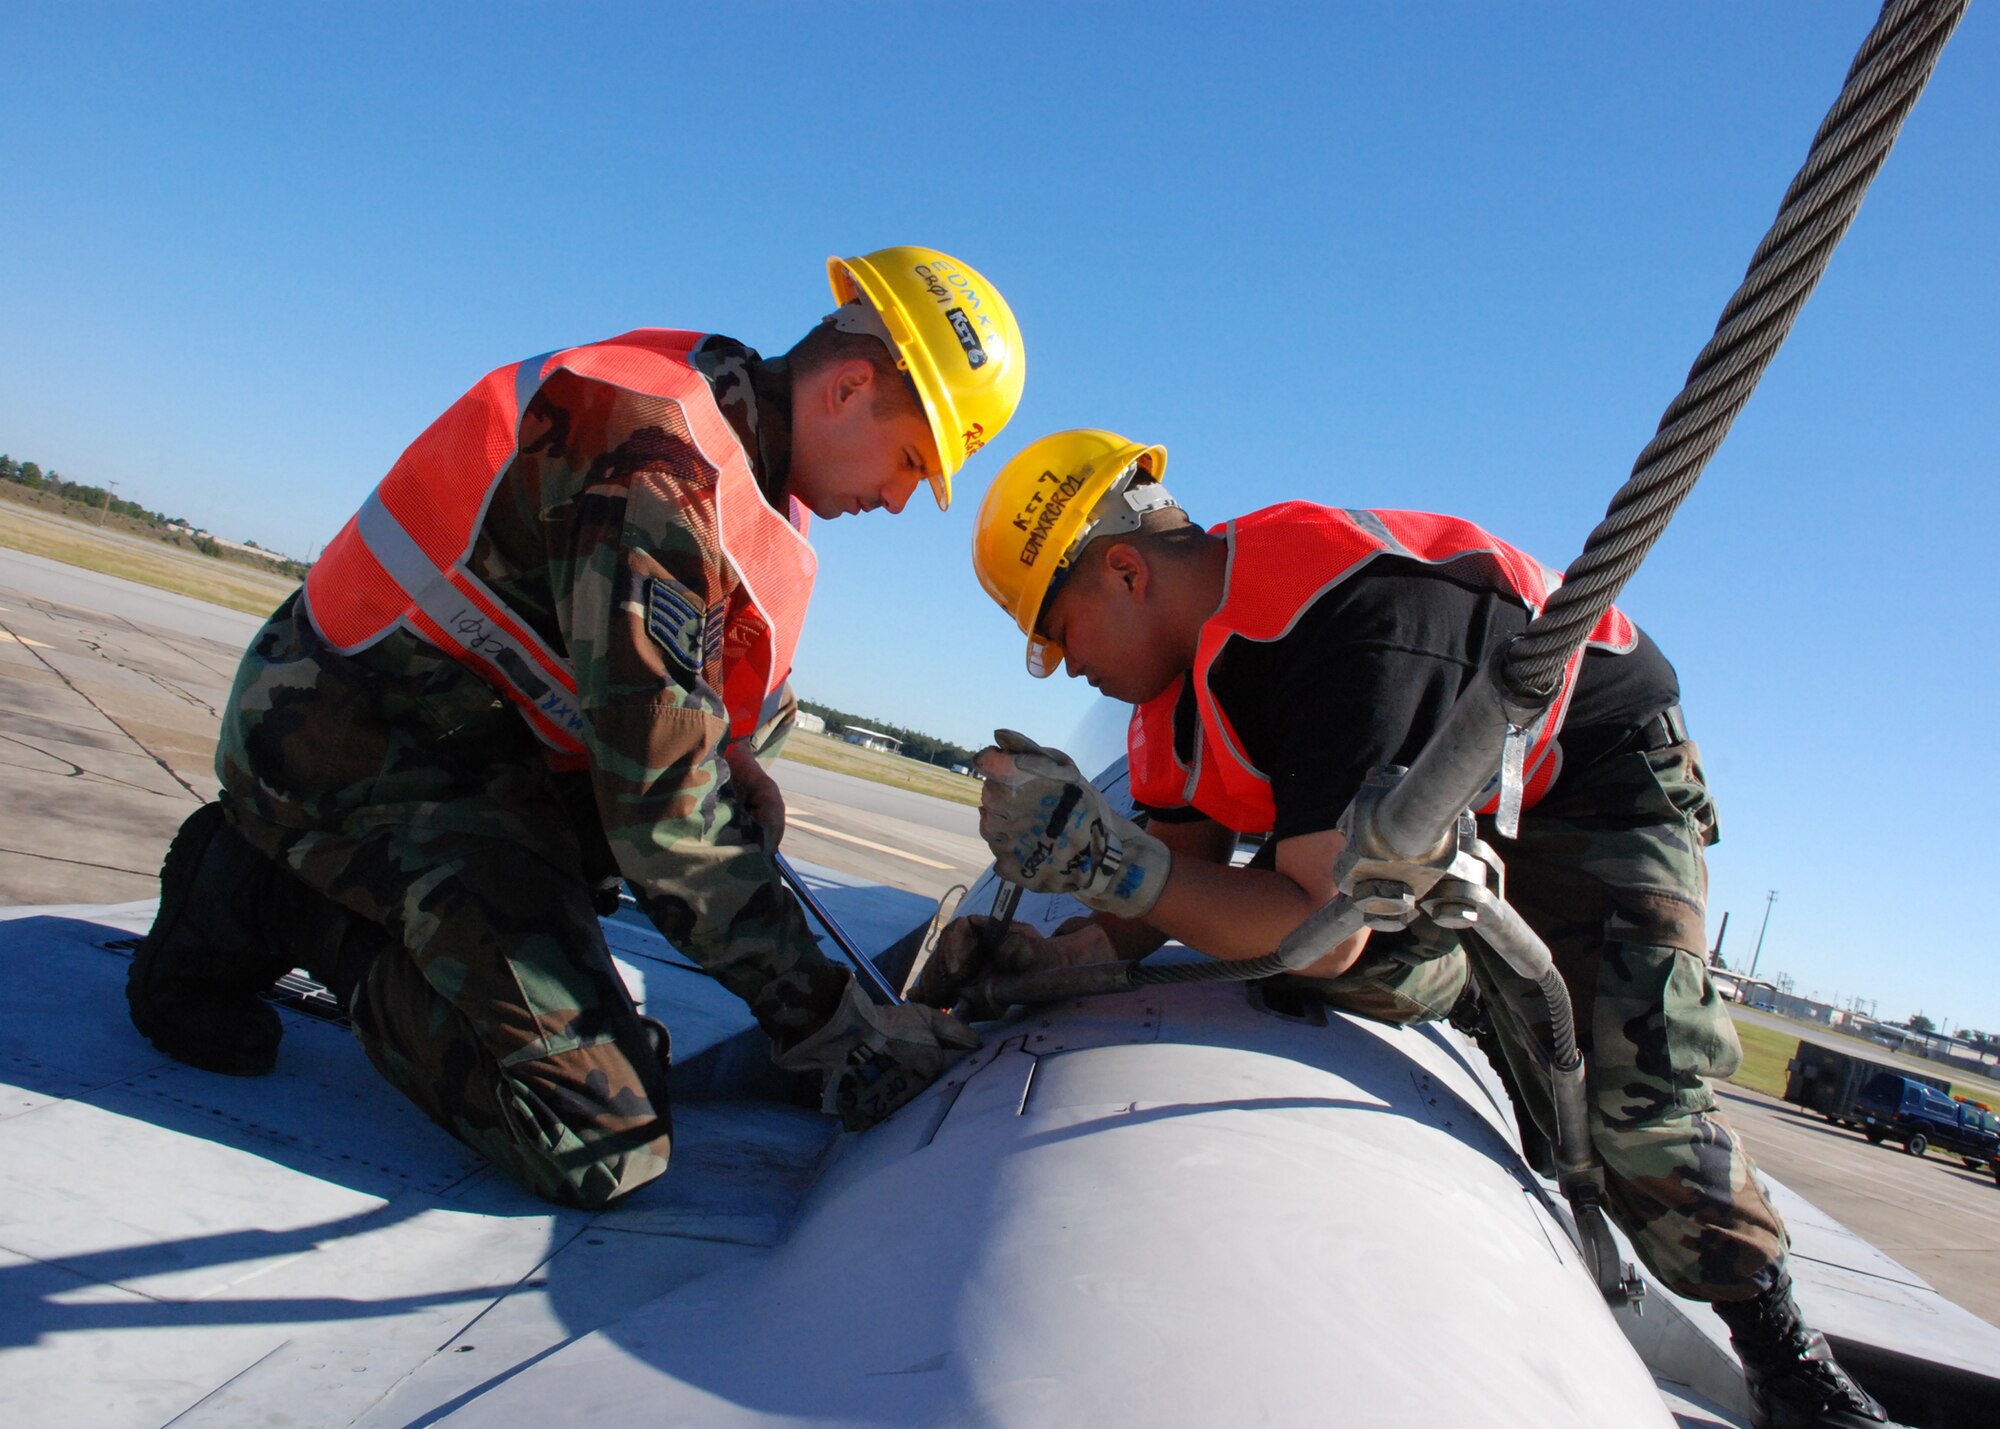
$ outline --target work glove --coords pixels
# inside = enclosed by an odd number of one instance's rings
[[[946,1009],[957,1004],[967,987],[993,975],[1016,975],[1046,968],[1075,966],[1116,961],[1119,957],[1103,927],[1089,918],[1072,919],[1049,937],[1026,925],[1011,924],[994,947],[995,920],[985,915],[971,915],[954,921],[943,930],[927,961],[918,970],[906,994],[912,1001]]]
[[[977,1031],[947,1014],[912,1002],[890,1008],[875,1004],[851,977],[832,1018],[800,1042],[775,1056],[776,1065],[787,1071],[812,1073],[824,1078],[823,1110],[839,1115],[846,1130],[861,1131],[880,1122],[923,1090],[964,1053],[982,1045]]]
[[[994,853],[996,870],[1002,878],[1039,892],[1070,894],[1089,907],[1125,918],[1141,918],[1153,908],[1169,875],[1172,857],[1165,845],[1113,810],[1105,796],[1087,781],[1067,754],[1042,747],[1014,731],[996,730],[996,746],[981,750],[973,762],[985,779],[978,829]]]

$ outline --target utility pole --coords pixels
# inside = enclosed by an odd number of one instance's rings
[[[1726,910],[1723,915],[1717,938],[1710,954],[1709,961],[1713,967],[1724,967],[1721,956],[1721,952],[1725,938],[1730,914]]]
[[[105,515],[114,496],[117,484],[116,482],[107,482],[108,489],[105,500],[100,510],[99,527],[103,528],[105,524]]]
[[[1768,895],[1766,911],[1755,948],[1749,975],[1752,979],[1755,976],[1762,945],[1769,921],[1772,907],[1778,894],[1776,890],[1771,890]]]

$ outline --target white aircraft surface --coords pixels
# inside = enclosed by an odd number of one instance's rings
[[[132,942],[150,923],[153,904],[0,910],[0,1422],[60,1426],[765,1425],[1741,1425],[1746,1408],[1735,1360],[1715,1316],[1653,1287],[1638,1311],[1607,1309],[1573,1240],[1564,1203],[1521,1159],[1511,1106],[1479,1050],[1446,1026],[1392,1029],[1236,983],[1162,987],[1030,1011],[984,1026],[985,1046],[880,1128],[854,1136],[786,1094],[745,1008],[629,914],[604,925],[631,988],[675,1038],[675,1154],[666,1176],[596,1215],[540,1203],[427,1121],[377,1076],[322,994],[295,1000],[275,1075],[222,1077],[166,1060],[128,1025],[122,992]],[[1792,1263],[1806,1313],[1912,1424],[2000,1424],[2000,1334],[1779,1185],[1771,1186],[1795,1236]],[[884,948],[930,912],[915,896],[807,869],[814,890],[859,945]],[[1051,928],[1077,905],[1030,893],[1020,919]],[[964,906],[991,901],[991,873]]]

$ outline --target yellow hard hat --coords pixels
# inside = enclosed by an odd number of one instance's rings
[[[950,478],[971,454],[999,433],[1017,409],[1025,377],[1025,353],[1013,313],[997,289],[972,267],[932,248],[902,246],[881,249],[862,257],[828,259],[830,284],[840,304],[864,299],[881,318],[901,362],[916,387],[938,447],[940,470],[930,481],[941,510],[950,506]]]
[[[1173,503],[1162,488],[1143,491],[1162,479],[1168,457],[1164,446],[1137,443],[1103,429],[1075,429],[1045,436],[1029,444],[1003,467],[986,492],[973,532],[973,564],[981,585],[1029,638],[1027,669],[1038,678],[1051,673],[1064,659],[1063,649],[1039,632],[1045,608],[1068,575],[1074,557],[1095,537],[1136,529],[1145,512]]]

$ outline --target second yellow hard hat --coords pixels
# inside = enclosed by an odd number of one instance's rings
[[[1032,675],[1045,677],[1063,661],[1064,651],[1040,631],[1040,620],[1059,578],[1090,539],[1115,528],[1105,520],[1110,499],[1133,491],[1131,502],[1120,507],[1116,529],[1130,529],[1131,519],[1153,504],[1134,489],[1161,481],[1168,456],[1163,446],[1138,443],[1101,429],[1076,429],[1047,435],[1029,444],[1003,467],[985,494],[973,531],[973,564],[982,586],[1029,638],[1027,662]],[[1145,494],[1168,501],[1163,491]]]

